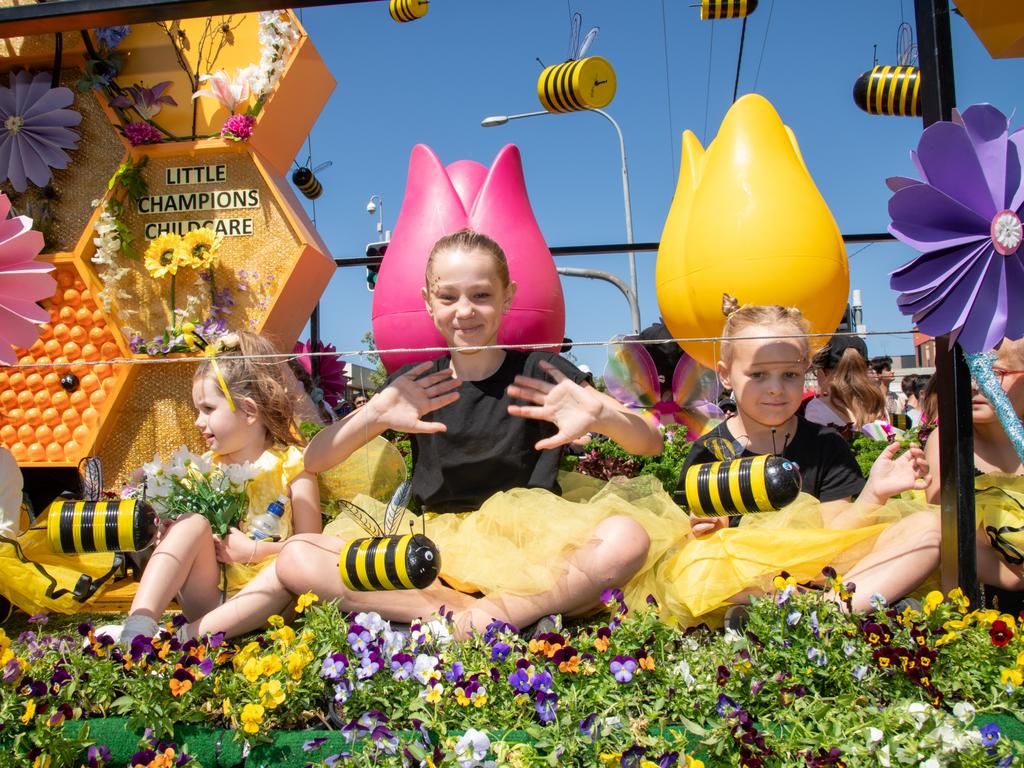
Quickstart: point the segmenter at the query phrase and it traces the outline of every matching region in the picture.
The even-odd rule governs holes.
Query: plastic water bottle
[[[282,517],[285,511],[284,500],[280,498],[269,503],[266,512],[255,517],[250,524],[249,537],[257,541],[281,541]]]

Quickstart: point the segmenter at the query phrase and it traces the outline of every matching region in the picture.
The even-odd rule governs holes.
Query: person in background
[[[834,428],[849,439],[866,424],[874,421],[887,419],[885,400],[868,373],[867,349],[863,340],[856,336],[837,336],[814,356],[812,363],[820,393],[807,403],[804,414],[808,421]]]
[[[903,378],[901,384],[906,400],[904,413],[910,417],[912,426],[920,426],[922,418],[922,399],[930,377],[912,374]]]
[[[353,403],[355,410],[365,405],[369,401],[365,394],[359,394],[355,396]]]
[[[902,413],[905,406],[906,400],[902,393],[893,392],[890,387],[894,379],[892,368],[892,358],[888,355],[872,357],[868,363],[869,374],[876,382],[886,399],[886,412],[891,413]]]

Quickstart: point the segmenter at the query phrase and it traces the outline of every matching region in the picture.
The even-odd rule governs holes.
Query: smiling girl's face
[[[496,342],[503,315],[510,307],[515,294],[516,285],[513,281],[505,285],[494,256],[479,248],[467,249],[456,247],[435,254],[430,264],[427,276],[427,285],[422,292],[427,309],[439,331],[451,347],[473,347],[490,345]]]
[[[786,423],[797,413],[803,396],[804,380],[808,365],[808,352],[805,338],[767,338],[791,336],[801,331],[788,325],[776,324],[766,325],[759,324],[743,327],[730,341],[729,359],[718,362],[718,372],[724,386],[733,390],[738,410],[744,419],[765,427],[777,427]]]

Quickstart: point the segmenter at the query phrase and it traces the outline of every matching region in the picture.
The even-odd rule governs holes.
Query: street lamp
[[[378,219],[376,229],[382,241],[387,242],[390,240],[390,232],[384,229],[383,218],[383,200],[380,195],[374,194],[370,198],[367,204],[366,209],[367,213],[371,215],[378,213]]]
[[[621,163],[621,169],[625,214],[627,244],[632,245],[634,241],[631,210],[631,201],[626,154],[624,139],[620,126],[608,113],[600,109],[587,109],[578,111],[599,114],[611,123],[618,137]],[[510,115],[497,115],[484,118],[481,122],[482,127],[493,127],[503,125],[511,120],[553,114],[546,111],[533,112]],[[637,302],[637,283],[635,257],[634,251],[628,251],[630,278],[630,285],[633,303]],[[634,333],[640,333],[638,311],[634,313]]]

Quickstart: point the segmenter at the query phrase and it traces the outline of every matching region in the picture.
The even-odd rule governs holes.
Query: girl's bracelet
[[[251,554],[249,558],[244,565],[251,565],[257,553],[258,547],[258,541],[253,539],[253,549]]]

